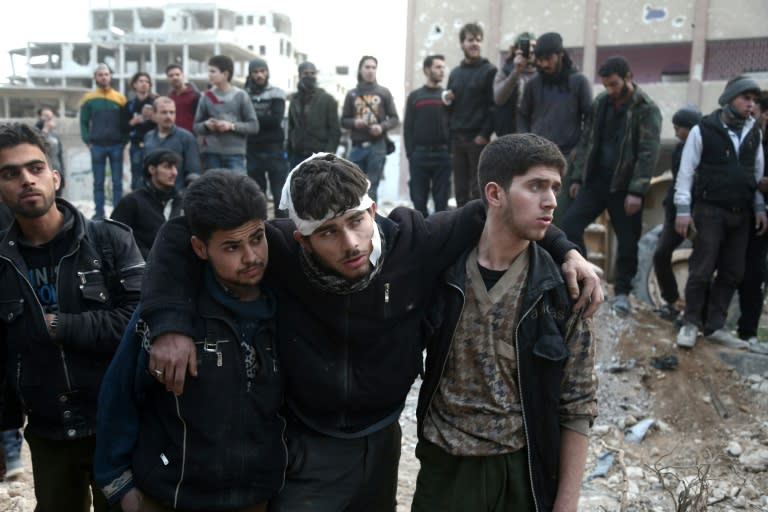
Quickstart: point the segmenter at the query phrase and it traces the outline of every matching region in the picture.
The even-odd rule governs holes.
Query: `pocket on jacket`
[[[86,300],[96,302],[102,304],[107,303],[109,299],[109,294],[104,277],[100,270],[92,270],[88,271],[78,271],[79,288],[82,296]]]
[[[19,298],[19,299],[4,300],[0,301],[0,318],[4,323],[9,324],[16,322],[23,312],[24,308],[24,299]]]

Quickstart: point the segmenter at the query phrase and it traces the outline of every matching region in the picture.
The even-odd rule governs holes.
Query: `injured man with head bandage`
[[[285,385],[284,411],[288,460],[284,489],[270,505],[270,511],[395,510],[401,434],[398,419],[411,385],[423,368],[422,350],[437,318],[431,315],[431,295],[442,273],[478,242],[485,220],[485,206],[478,199],[457,210],[439,212],[426,218],[413,209],[398,206],[386,218],[378,214],[369,194],[367,177],[355,164],[332,154],[317,153],[290,171],[279,203],[290,217],[268,221],[269,264],[261,286],[270,288],[277,297],[276,337],[279,364]],[[152,336],[151,367],[163,369],[161,379],[169,390],[181,395],[185,378],[196,378],[196,352],[189,328],[203,271],[189,244],[190,232],[183,217],[170,220],[160,232],[148,260],[142,292],[142,316]],[[574,296],[583,289],[577,307],[587,306],[589,315],[603,299],[596,273],[558,228],[551,226],[542,245],[563,265],[564,275]]]

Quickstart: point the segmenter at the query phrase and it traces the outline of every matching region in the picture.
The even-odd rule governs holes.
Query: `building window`
[[[279,52],[281,56],[284,55],[284,40],[282,39],[280,39],[280,48]]]
[[[254,16],[252,15],[248,15],[247,18],[247,25],[253,25],[254,23]]]
[[[266,56],[266,46],[262,45],[259,48],[259,54],[262,56]]]
[[[266,16],[260,16],[259,19],[259,25],[266,25]]]
[[[243,25],[243,16],[239,15],[237,16],[236,17],[236,25],[240,26]]]

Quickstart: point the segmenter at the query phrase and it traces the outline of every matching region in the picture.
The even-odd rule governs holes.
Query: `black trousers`
[[[471,200],[480,198],[480,192],[478,182],[478,166],[480,154],[485,146],[481,145],[475,144],[474,140],[454,139],[451,146],[452,154],[452,165],[455,197],[457,203],[457,207],[461,207]]]
[[[689,260],[689,275],[685,290],[686,305],[683,319],[700,327],[706,334],[724,327],[727,314],[727,310],[733,295],[743,278],[746,249],[753,226],[753,215],[750,207],[733,211],[698,201],[693,210],[693,221],[697,230],[693,251]]]
[[[763,307],[764,295],[764,288],[766,280],[766,257],[768,253],[768,235],[758,236],[753,231],[749,239],[746,253],[744,275],[738,290],[739,294],[740,316],[738,323],[738,334],[740,338],[745,339],[756,336],[759,322]]]
[[[32,460],[35,496],[37,504],[34,512],[89,512],[91,504],[91,496],[93,496],[93,509],[97,512],[115,512],[120,510],[119,505],[109,506],[105,497],[93,480],[92,464],[95,447],[95,436],[72,440],[51,440],[43,438],[26,429],[24,435],[29,445]]]
[[[401,445],[401,429],[397,421],[378,431],[360,438],[346,439],[331,437],[311,430],[295,421],[289,421],[286,433],[289,461],[284,489],[270,502],[269,512],[396,512],[397,477]]]
[[[279,209],[279,205],[283,187],[289,171],[288,166],[289,165],[281,145],[276,145],[271,147],[267,146],[255,149],[249,147],[246,157],[247,172],[250,177],[256,181],[262,191],[266,196],[267,190],[267,178],[269,181],[269,187],[272,193],[274,204],[274,211],[275,217],[287,217],[287,212]]]
[[[627,195],[625,191],[611,192],[609,179],[593,182],[589,182],[582,185],[579,193],[570,206],[564,219],[562,229],[570,240],[580,246],[585,255],[586,247],[584,241],[584,231],[597,217],[603,211],[607,209],[618,243],[616,265],[617,270],[614,288],[616,294],[629,294],[632,289],[632,280],[636,274],[638,263],[637,251],[642,227],[642,210],[631,216],[626,215],[624,208],[624,202]]]
[[[665,217],[664,222],[653,258],[654,269],[661,292],[662,297],[667,303],[674,304],[679,298],[678,285],[672,267],[671,260],[673,251],[685,240],[675,230],[676,207],[670,199],[664,204],[665,212]]]

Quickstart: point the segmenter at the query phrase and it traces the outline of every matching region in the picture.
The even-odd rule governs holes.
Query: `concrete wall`
[[[658,6],[634,0],[611,0],[599,2],[597,44],[603,46],[691,41],[695,0],[669,0]]]
[[[768,1],[764,0],[709,0],[707,39],[727,39],[765,37],[768,32]]]

